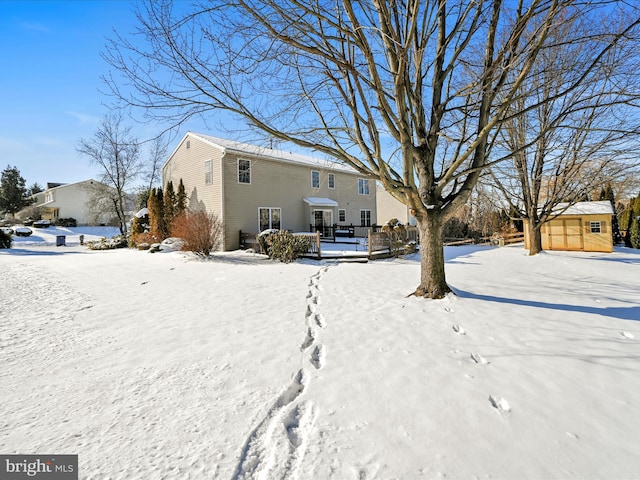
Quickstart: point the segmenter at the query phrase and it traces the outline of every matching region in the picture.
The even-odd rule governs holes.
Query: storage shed
[[[595,201],[593,202],[579,202],[567,208],[567,204],[559,204],[556,209],[562,212],[555,218],[542,226],[541,231],[542,249],[547,250],[569,250],[576,251],[613,252],[612,219],[614,213],[611,203],[607,201]],[[525,227],[525,248],[529,249],[529,232]]]

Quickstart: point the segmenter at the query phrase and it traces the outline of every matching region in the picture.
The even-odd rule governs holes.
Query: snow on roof
[[[561,212],[560,215],[583,215],[614,214],[613,208],[609,200],[601,201],[579,202],[567,208],[567,203],[558,204],[554,210],[554,212]]]
[[[338,203],[332,199],[319,197],[303,197],[303,201],[311,206],[318,206],[337,207]]]
[[[328,169],[337,170],[349,173],[357,174],[356,170],[350,167],[332,160],[322,159],[282,150],[273,149],[220,138],[198,133],[189,132],[185,136],[190,135],[196,137],[225,150],[236,153],[253,155],[267,158],[283,162],[302,164]]]
[[[149,211],[147,207],[145,207],[141,209],[135,214],[135,217],[140,218],[144,217],[144,216],[149,214]]]

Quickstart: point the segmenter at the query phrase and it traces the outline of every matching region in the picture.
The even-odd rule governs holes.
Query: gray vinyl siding
[[[224,189],[226,244],[229,249],[238,248],[238,230],[254,233],[258,232],[258,211],[259,207],[272,208],[281,208],[281,228],[291,230],[295,232],[308,231],[312,222],[311,213],[313,209],[302,200],[306,197],[317,197],[328,198],[338,202],[338,207],[328,209],[333,210],[333,222],[338,223],[338,209],[346,209],[346,224],[360,225],[360,209],[371,210],[372,223],[376,221],[375,182],[370,179],[370,195],[358,195],[358,175],[304,165],[299,165],[243,155],[226,155],[224,159]],[[251,159],[251,184],[238,184],[237,158]],[[311,185],[311,174],[313,170],[320,172],[320,188],[314,189]],[[328,188],[328,173],[335,174],[335,188]]]
[[[252,154],[225,152],[224,148],[187,133],[163,168],[163,186],[171,179],[176,190],[182,177],[189,200],[189,209],[203,209],[218,214],[223,221],[225,231],[224,250],[233,250],[239,248],[239,231],[258,233],[258,211],[260,207],[281,209],[281,228],[295,231],[309,231],[313,209],[302,200],[306,197],[319,197],[332,199],[338,203],[338,207],[330,208],[333,212],[333,223],[338,223],[338,209],[346,209],[346,224],[360,225],[360,209],[370,210],[372,223],[376,222],[376,209],[375,180],[369,179],[369,195],[358,195],[358,178],[364,177],[343,170],[279,160]],[[238,184],[238,158],[251,160],[251,184]],[[213,160],[213,184],[205,185],[205,160]],[[311,188],[311,170],[320,171],[320,188]],[[328,173],[335,174],[335,188],[328,188]],[[191,148],[185,148],[188,139]]]
[[[186,137],[163,168],[163,184],[165,188],[169,180],[173,180],[174,190],[177,191],[180,179],[182,178],[188,198],[187,206],[191,210],[203,210],[216,214],[224,220],[224,214],[221,190],[222,182],[221,173],[221,165],[222,151],[196,138]],[[206,160],[212,160],[213,174],[213,182],[209,186],[205,182],[205,164]],[[188,149],[186,140],[190,140]]]

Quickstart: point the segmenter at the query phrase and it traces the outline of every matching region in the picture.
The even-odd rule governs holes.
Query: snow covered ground
[[[303,261],[285,265],[245,252],[218,254],[206,262],[179,252],[154,254],[132,250],[90,251],[72,242],[66,247],[32,245],[28,238],[16,240],[13,250],[0,250],[0,453],[78,453],[81,479],[244,479],[595,478],[640,478],[640,252],[621,248],[610,254],[552,252],[529,258],[523,248],[447,247],[447,278],[457,294],[435,302],[407,296],[418,285],[419,257],[361,263]]]

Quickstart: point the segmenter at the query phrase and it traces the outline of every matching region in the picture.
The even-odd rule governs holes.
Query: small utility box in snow
[[[56,236],[56,246],[66,246],[66,236],[62,235],[58,235],[60,236]]]

